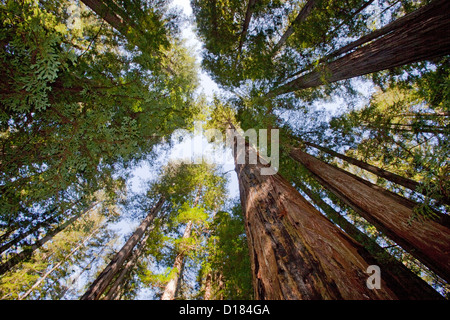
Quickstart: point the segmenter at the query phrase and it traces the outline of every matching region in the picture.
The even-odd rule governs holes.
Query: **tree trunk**
[[[111,8],[102,0],[80,0],[98,15],[103,19],[111,26],[124,35],[128,34],[127,33],[128,27],[127,23],[130,23],[130,21],[127,21]]]
[[[256,4],[257,0],[249,0],[247,7],[246,13],[242,29],[240,37],[240,39],[238,47],[239,56],[240,56],[242,51],[243,43],[245,40],[246,35],[248,31],[248,29],[253,12],[255,4]]]
[[[206,274],[204,293],[203,300],[211,300],[212,294],[212,271],[209,271],[207,275]]]
[[[293,22],[289,26],[275,46],[272,51],[272,56],[276,54],[281,48],[285,43],[289,36],[293,34],[294,32],[294,26],[297,25],[306,20],[312,10],[321,0],[308,0],[299,13]]]
[[[118,300],[120,296],[120,293],[125,277],[131,270],[135,265],[138,258],[139,258],[143,251],[148,238],[149,238],[149,232],[143,237],[138,245],[138,248],[134,250],[129,260],[122,269],[117,277],[105,296],[103,300]]]
[[[450,19],[446,16],[450,9],[450,2],[446,0],[436,0],[431,3],[407,15],[385,27],[375,32],[377,36],[369,35],[360,39],[366,38],[375,40],[325,65],[321,64],[321,70],[314,70],[277,88],[270,91],[266,96],[271,97],[298,90],[317,86],[396,67],[411,63],[438,58],[450,53],[450,34],[445,31],[450,29]],[[364,39],[363,43],[368,42]]]
[[[415,299],[421,300],[422,299],[444,299],[441,295],[424,281],[415,274],[402,263],[390,255],[384,248],[380,247],[376,241],[372,239],[362,232],[329,205],[317,194],[313,192],[301,182],[296,181],[296,186],[306,194],[316,205],[322,209],[325,214],[330,220],[341,228],[350,236],[363,246],[375,259],[383,272],[383,276],[391,285],[392,291],[397,295],[399,299],[406,299],[410,300]]]
[[[73,250],[57,263],[49,270],[37,281],[35,283],[26,293],[21,296],[20,296],[18,300],[22,300],[26,298],[34,290],[55,270],[58,268],[65,262],[82,247],[85,243],[87,241],[92,238],[92,236],[101,228],[99,227],[92,232],[76,246]]]
[[[166,286],[162,296],[160,300],[174,300],[177,294],[178,290],[180,286],[180,281],[184,265],[184,258],[186,249],[181,248],[176,257],[173,267],[173,271],[174,273]],[[193,221],[189,221],[186,226],[183,234],[182,239],[186,239],[190,237],[193,225]],[[193,207],[196,207],[200,199],[202,187],[201,184],[198,190],[197,195],[193,203]]]
[[[28,260],[33,254],[35,250],[41,248],[44,244],[53,239],[53,237],[73,223],[87,212],[88,212],[98,204],[96,202],[83,212],[76,215],[49,232],[42,238],[34,242],[30,247],[26,248],[21,252],[14,255],[8,260],[0,266],[0,275],[5,273],[15,266],[21,262]]]
[[[244,152],[248,157],[249,149],[248,142],[245,150],[234,150],[235,168],[238,176],[240,195],[249,247],[254,289],[256,299],[396,299],[397,297],[389,288],[387,283],[383,280],[380,290],[371,290],[366,286],[367,275],[365,271],[374,261],[366,250],[335,226],[302,197],[287,181],[278,174],[270,175],[261,175],[261,169],[266,166],[262,164],[239,164],[237,160]],[[238,142],[235,137],[235,147]]]
[[[176,296],[179,286],[179,282],[181,278],[182,271],[184,262],[185,250],[182,249],[177,255],[173,267],[173,274],[171,278],[166,286],[163,294],[160,300],[174,300]],[[193,221],[189,221],[186,226],[182,239],[186,239],[190,237],[193,225]]]
[[[31,228],[27,231],[21,233],[14,238],[8,242],[5,243],[0,246],[0,254],[4,252],[10,248],[11,247],[17,244],[22,240],[26,238],[30,235],[37,231],[42,227],[47,226],[49,226],[54,219],[55,219],[58,214],[55,215],[52,215],[43,221],[39,222],[34,226],[30,227]],[[50,215],[56,211],[56,207],[50,211]]]
[[[419,191],[422,184],[413,180],[400,176],[396,174],[377,167],[369,164],[360,160],[341,154],[330,149],[313,143],[301,140],[306,145],[316,148],[331,155],[339,158],[358,167],[368,171],[378,176],[388,180],[402,186],[414,191],[421,193],[427,196],[426,190]],[[439,201],[444,201],[445,203],[450,204],[450,199],[444,195],[444,199],[435,199]]]
[[[385,193],[379,192],[370,186],[369,182],[363,183],[344,171],[333,167],[298,149],[293,148],[290,153],[291,157],[304,165],[323,186],[333,193],[381,231],[426,265],[433,271],[447,281],[450,281],[450,229],[435,221],[428,219],[413,219],[415,214],[412,208]]]
[[[99,299],[102,293],[103,293],[119,270],[130,255],[133,249],[140,240],[161,208],[164,202],[164,197],[161,197],[157,204],[153,208],[121,249],[92,284],[86,292],[79,300],[95,300]]]

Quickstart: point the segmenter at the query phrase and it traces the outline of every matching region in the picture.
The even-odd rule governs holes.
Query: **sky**
[[[232,157],[231,150],[223,150],[223,152],[216,151],[211,143],[207,142],[206,138],[199,135],[192,137],[187,137],[177,144],[170,150],[169,154],[161,153],[159,158],[157,159],[157,163],[165,162],[167,160],[177,160],[189,158],[193,159],[203,156],[205,160],[209,160],[223,166],[223,172],[226,173],[229,182],[227,187],[230,198],[236,198],[239,194],[237,177],[234,168],[234,162]],[[140,193],[148,180],[155,177],[152,173],[150,166],[146,163],[141,163],[143,164],[134,170],[132,179],[130,181],[130,187],[132,191]],[[187,47],[191,47],[199,65],[201,62],[201,56],[202,44],[195,34],[193,24],[187,24],[182,31],[182,35],[186,40]],[[220,90],[216,83],[200,68],[199,74],[200,82],[198,93],[204,93],[207,97],[209,101],[212,98],[215,92],[219,92]],[[171,5],[180,7],[186,16],[192,17],[192,10],[189,0],[173,0]]]

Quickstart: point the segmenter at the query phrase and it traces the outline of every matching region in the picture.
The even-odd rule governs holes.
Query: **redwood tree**
[[[438,58],[450,53],[450,34],[444,31],[450,29],[450,21],[446,15],[450,8],[450,3],[445,0],[435,0],[429,4],[403,17],[397,21],[392,22],[393,26],[387,26],[379,31],[374,31],[375,36],[365,36],[373,41],[360,47],[349,53],[347,48],[344,56],[327,63],[319,64],[318,68],[270,91],[267,97],[273,97],[285,93],[317,86],[396,67],[411,63]]]
[[[266,166],[260,162],[256,164],[239,164],[237,160],[244,152],[248,159],[249,146],[246,142],[246,148],[234,149],[235,167],[238,176],[241,201],[249,247],[255,294],[255,299],[396,299],[397,297],[389,287],[389,283],[383,282],[380,290],[370,290],[366,285],[367,275],[365,271],[375,261],[367,251],[335,226],[298,193],[280,174],[268,175],[261,175],[261,169]],[[234,137],[234,146],[236,147],[238,137]]]
[[[331,166],[306,153],[299,149],[293,148],[290,153],[291,157],[305,166],[322,185],[332,192],[366,219],[393,240],[443,278],[450,281],[450,229],[437,221],[429,219],[419,219],[415,214],[412,207],[406,202],[400,201],[399,197],[381,191],[375,186],[368,182],[364,182],[350,174],[340,169]]]

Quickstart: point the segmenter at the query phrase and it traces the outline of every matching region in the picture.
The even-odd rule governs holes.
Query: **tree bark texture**
[[[377,37],[381,31],[376,31],[376,39],[369,43],[327,64],[318,65],[321,70],[316,69],[269,92],[267,96],[272,97],[286,93],[367,74],[425,60],[438,58],[450,53],[450,20],[447,15],[450,10],[450,2],[446,0],[437,0],[403,17],[401,23],[393,21],[394,26],[386,26],[381,36]]]
[[[248,29],[251,19],[253,13],[254,7],[257,1],[258,0],[249,0],[245,16],[241,33],[238,48],[239,55],[241,54],[244,41],[248,31]]]
[[[414,300],[443,300],[442,296],[422,279],[415,274],[402,263],[393,257],[373,239],[369,237],[358,229],[355,225],[351,223],[332,207],[328,204],[317,194],[312,191],[302,183],[296,183],[296,187],[303,191],[325,214],[327,218],[337,225],[351,237],[363,246],[374,258],[377,262],[376,264],[381,268],[384,279],[390,283],[392,291],[401,299]]]
[[[386,193],[378,192],[375,188],[371,187],[371,183],[358,180],[354,176],[325,163],[299,149],[292,148],[290,156],[305,166],[322,185],[337,196],[382,232],[447,281],[450,281],[450,228],[430,219],[413,219],[414,215],[413,208]]]
[[[287,181],[278,174],[261,176],[260,171],[264,164],[238,164],[236,160],[238,156],[234,151],[235,167],[239,181],[240,195],[249,247],[255,294],[255,298],[276,300],[291,299],[396,299],[397,297],[383,280],[380,290],[371,290],[365,285],[368,276],[365,272],[374,261],[366,250],[334,225],[301,196]],[[237,151],[248,153],[248,146],[245,150]]]
[[[164,197],[161,197],[157,204],[155,205],[147,216],[120,250],[92,284],[86,292],[79,300],[97,300],[106,289],[114,277],[121,268],[130,255],[132,251],[140,240],[161,208],[164,202]]]

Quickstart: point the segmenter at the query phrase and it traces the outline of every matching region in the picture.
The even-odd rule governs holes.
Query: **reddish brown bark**
[[[367,275],[365,271],[373,261],[365,250],[328,220],[309,203],[283,178],[278,174],[261,176],[262,164],[238,164],[236,160],[239,155],[235,152],[235,164],[239,182],[240,195],[249,247],[255,294],[255,299],[396,299],[397,297],[383,280],[380,290],[370,290],[366,285]],[[248,149],[238,151],[248,153]]]
[[[105,268],[91,285],[84,295],[79,300],[97,300],[106,289],[114,277],[121,268],[126,260],[128,259],[132,251],[143,236],[146,230],[147,230],[154,218],[161,208],[164,202],[164,198],[162,197],[135,231],[122,248]]]
[[[418,192],[428,196],[425,190],[421,190],[422,184],[418,182],[411,179],[400,176],[394,173],[388,171],[369,164],[363,161],[341,154],[330,149],[307,141],[301,141],[305,144],[325,152],[331,155],[339,158],[347,162],[359,167],[385,179],[407,188]],[[442,195],[443,199],[436,199],[439,201],[443,201],[448,204],[450,204],[450,199],[446,195]]]
[[[292,149],[290,154],[292,158],[304,165],[322,185],[332,192],[385,234],[440,276],[446,280],[450,281],[450,229],[436,221],[428,219],[412,219],[415,215],[412,207],[387,193],[380,192],[371,186],[370,182],[363,182],[342,170],[337,169],[298,149]]]
[[[438,58],[450,53],[450,35],[448,31],[450,27],[450,19],[446,16],[450,9],[450,2],[446,0],[437,0],[403,17],[401,21],[394,22],[381,30],[375,31],[375,36],[368,35],[357,41],[367,43],[367,38],[375,40],[327,64],[320,64],[321,70],[314,70],[269,92],[267,96],[271,97],[298,90],[317,86],[396,67],[415,62]]]
[[[328,218],[364,247],[374,258],[377,264],[383,271],[383,278],[390,283],[390,287],[395,294],[401,299],[415,300],[413,299],[421,300],[425,299],[442,300],[443,298],[440,294],[423,280],[416,275],[401,262],[392,256],[373,239],[369,237],[358,229],[355,225],[351,223],[329,205],[317,194],[312,191],[301,182],[296,181],[296,187],[303,191],[325,214]]]
[[[238,49],[239,55],[240,55],[242,51],[243,43],[245,39],[251,19],[253,13],[254,7],[257,1],[258,0],[249,0],[247,7],[246,14],[244,20],[239,42]]]

